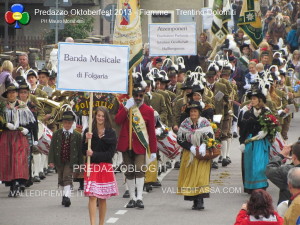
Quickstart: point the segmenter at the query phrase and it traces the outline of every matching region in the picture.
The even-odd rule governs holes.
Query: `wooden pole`
[[[130,107],[129,112],[129,151],[132,151],[132,110]],[[132,97],[133,87],[132,72],[132,70],[130,70],[129,75],[129,95],[130,99]]]
[[[89,127],[88,132],[91,133],[92,133],[92,128],[93,112],[93,92],[90,93],[90,97],[89,114]],[[92,157],[88,156],[87,159],[87,177],[90,177],[90,158]],[[91,148],[91,139],[88,139],[88,150],[92,149]]]

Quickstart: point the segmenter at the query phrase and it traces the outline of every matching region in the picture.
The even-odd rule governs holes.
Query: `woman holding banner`
[[[112,128],[112,124],[107,109],[104,107],[97,107],[92,124],[92,133],[87,133],[87,128],[84,134],[83,147],[82,149],[84,154],[91,157],[91,163],[90,168],[86,168],[84,179],[84,194],[89,197],[89,203],[88,205],[91,225],[96,224],[95,219],[97,200],[99,198],[99,224],[103,225],[105,221],[106,209],[106,199],[118,195],[118,189],[113,169],[112,162],[116,147],[117,140],[115,131]],[[91,139],[91,149],[88,149],[87,139]],[[90,170],[90,176],[88,177],[86,172]]]

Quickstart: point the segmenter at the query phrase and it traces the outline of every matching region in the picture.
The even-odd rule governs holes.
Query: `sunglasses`
[[[133,97],[136,97],[143,98],[144,94],[133,94]]]

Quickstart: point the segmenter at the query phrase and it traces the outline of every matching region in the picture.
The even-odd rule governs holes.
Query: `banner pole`
[[[89,113],[89,125],[88,132],[91,133],[92,133],[92,125],[93,117],[92,119],[93,115],[93,92],[91,92],[90,95]],[[88,156],[87,159],[87,177],[90,177],[90,158],[92,157]],[[88,139],[88,150],[92,149],[91,148],[91,139]]]
[[[132,149],[132,110],[130,107],[129,112],[129,151],[134,151]],[[132,96],[133,88],[132,74],[132,70],[130,70],[129,73],[129,98],[133,97]],[[129,153],[131,154],[133,152]]]

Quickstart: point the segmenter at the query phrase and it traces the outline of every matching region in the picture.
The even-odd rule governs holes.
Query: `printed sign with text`
[[[123,94],[128,92],[128,78],[129,46],[115,45],[87,44],[81,43],[59,43],[58,56],[58,66],[57,89],[61,90],[93,92],[110,93],[118,93]]]
[[[177,56],[184,55],[197,55],[197,50],[196,46],[197,42],[196,37],[196,23],[177,23],[175,24],[149,24],[148,30],[149,38],[149,56],[170,56],[179,55]]]

